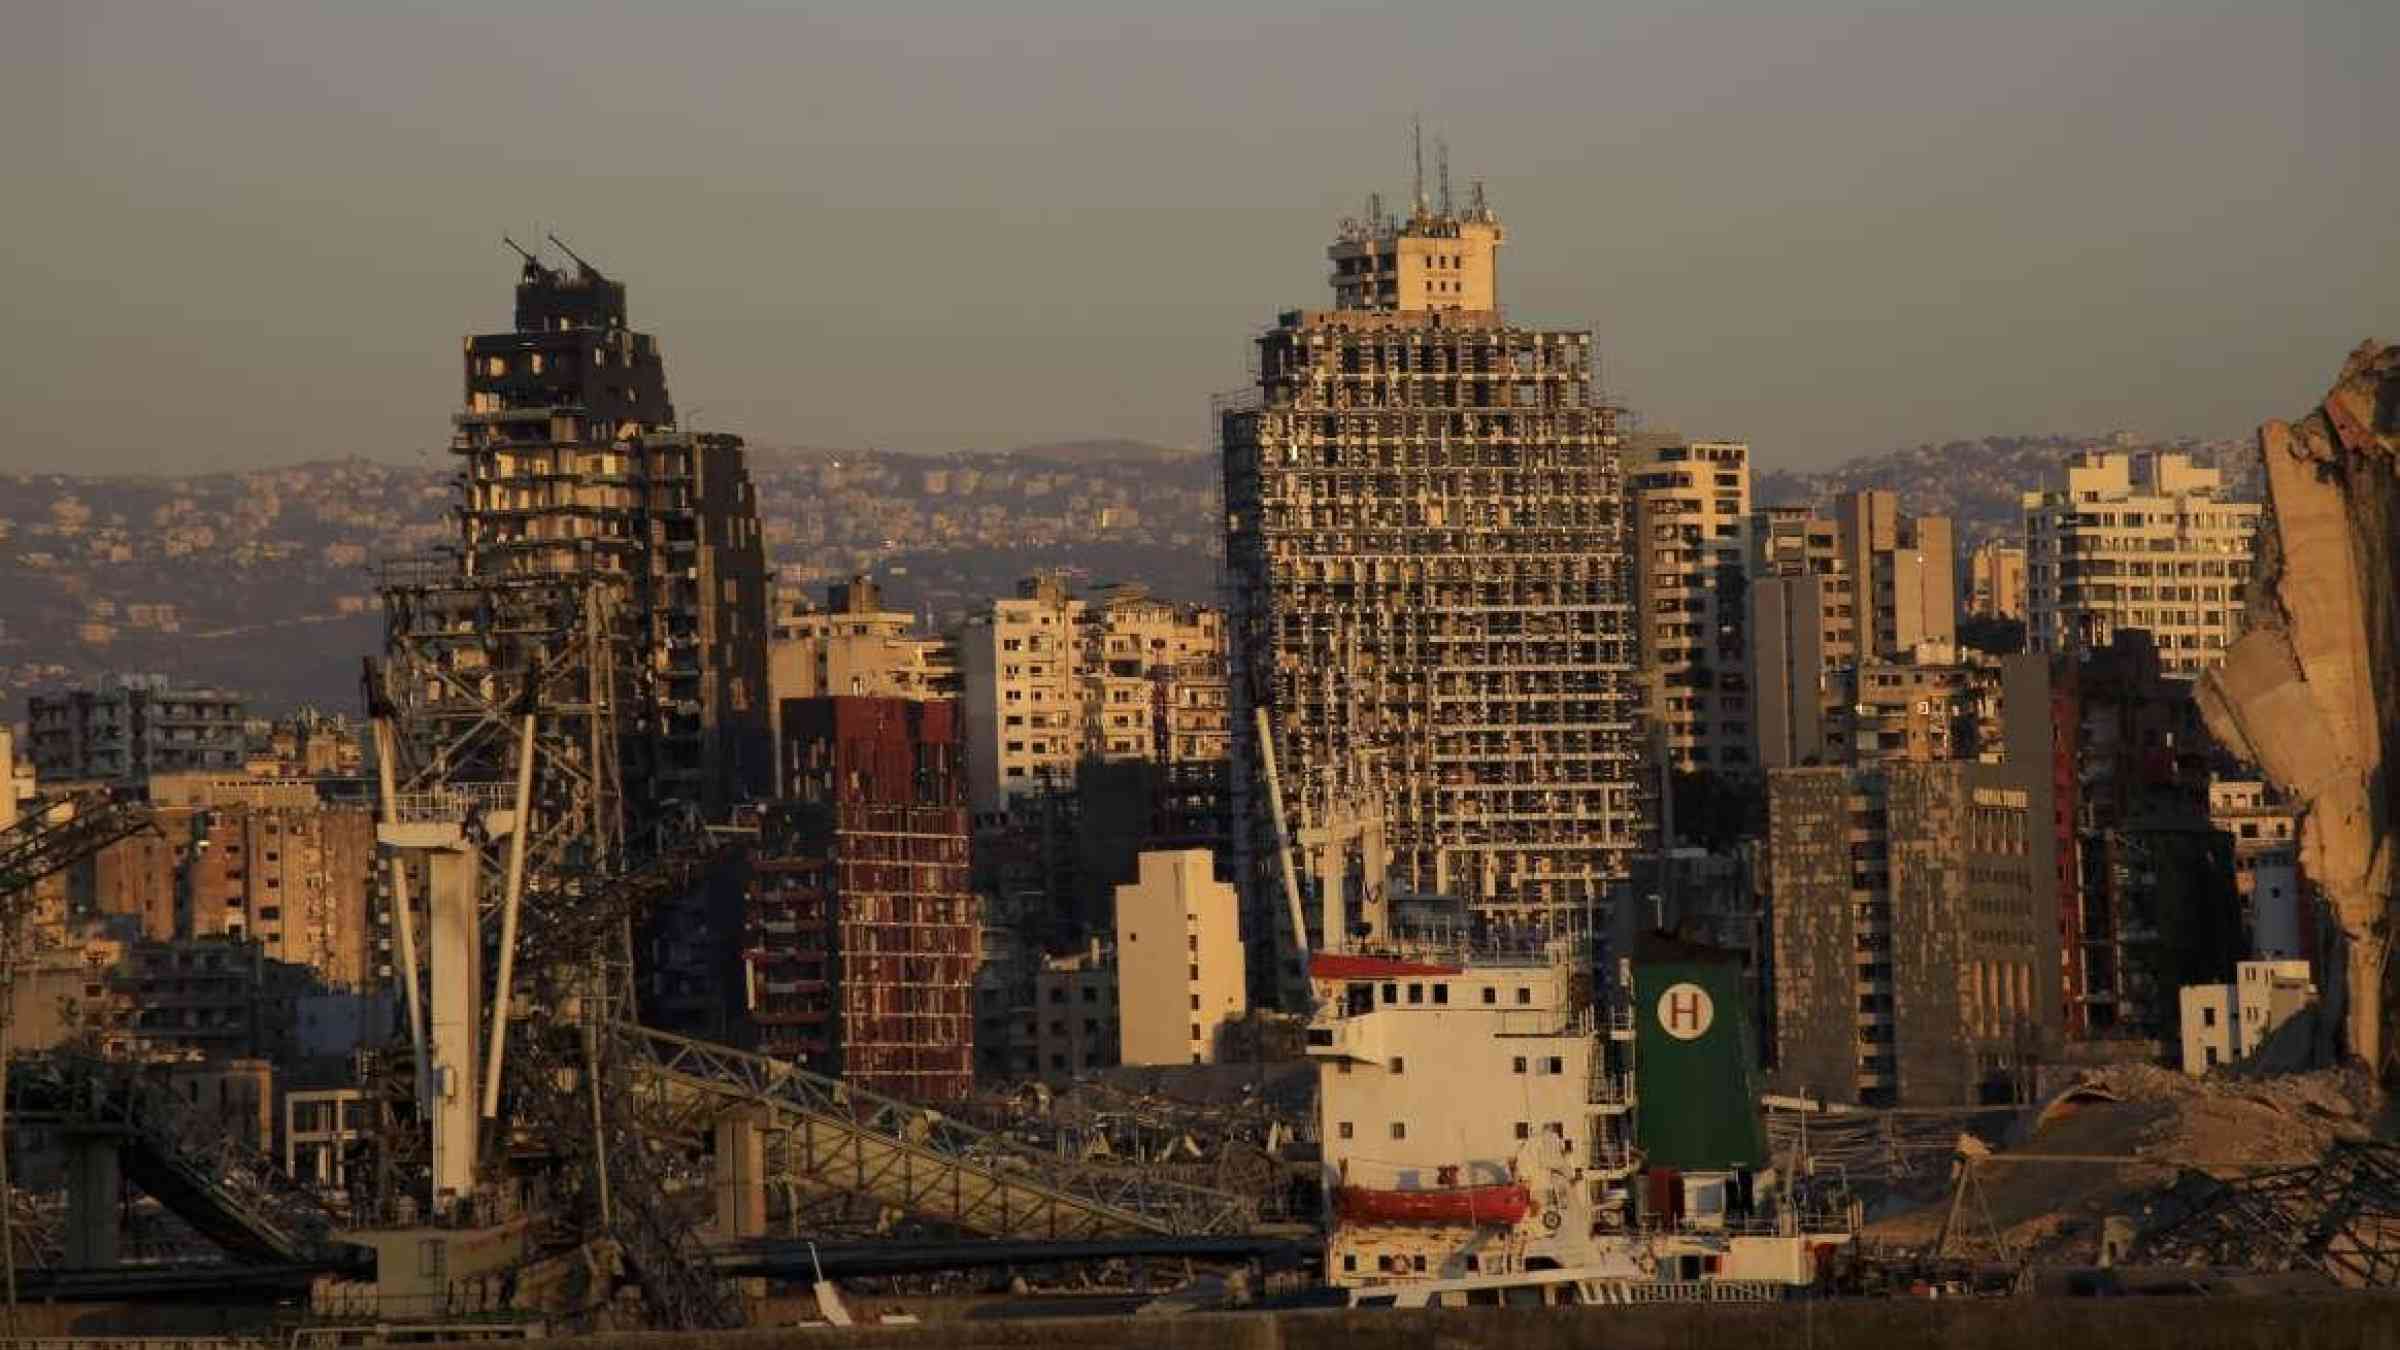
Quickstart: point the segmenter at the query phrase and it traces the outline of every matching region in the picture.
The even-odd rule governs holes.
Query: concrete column
[[[766,1230],[766,1184],[764,1111],[746,1108],[726,1116],[715,1125],[714,1178],[717,1236],[724,1241],[764,1237]]]
[[[71,1268],[103,1268],[116,1266],[119,1259],[119,1204],[121,1193],[121,1136],[111,1131],[75,1132],[67,1134],[67,1226],[64,1261]]]
[[[480,1098],[477,1089],[478,1035],[481,1007],[481,951],[478,916],[478,854],[471,846],[430,852],[427,956],[430,973],[429,1047],[432,1066],[432,1181],[434,1205],[438,1213],[472,1195],[476,1182]]]

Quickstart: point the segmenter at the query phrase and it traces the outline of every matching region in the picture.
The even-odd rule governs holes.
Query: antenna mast
[[[1414,165],[1413,190],[1413,208],[1416,214],[1423,214],[1426,208],[1425,183],[1421,114],[1412,115],[1412,141]]]
[[[597,278],[603,275],[598,269],[576,253],[553,233],[547,233],[546,236],[551,243],[556,246],[578,265],[582,271],[592,277]]]
[[[1439,204],[1440,214],[1446,218],[1453,216],[1453,203],[1446,138],[1436,138]]]

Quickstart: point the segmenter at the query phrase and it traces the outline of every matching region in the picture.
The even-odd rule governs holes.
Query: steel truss
[[[865,1196],[917,1217],[992,1236],[1066,1238],[1143,1234],[1190,1236],[1246,1233],[1257,1220],[1257,1203],[1250,1197],[1162,1179],[1137,1169],[1091,1164],[1042,1152],[920,1106],[884,1097],[779,1061],[619,1021],[605,1029],[619,1046],[614,1058],[629,1069],[640,1133],[653,1138],[705,1139],[717,1121],[740,1108],[763,1108],[783,1134],[794,1179],[833,1191]]]
[[[2276,1271],[2313,1270],[2349,1288],[2389,1288],[2400,1284],[2400,1144],[2338,1143],[2319,1163],[2225,1180],[2186,1170],[2173,1191],[2180,1201],[2144,1233],[2137,1247],[2143,1260],[2164,1264],[2188,1264]]]

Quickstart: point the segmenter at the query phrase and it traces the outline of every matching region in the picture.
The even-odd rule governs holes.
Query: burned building
[[[1288,312],[1257,339],[1255,388],[1219,407],[1229,569],[1232,721],[1248,933],[1289,934],[1261,786],[1271,749],[1293,833],[1315,825],[1310,804],[1351,798],[1384,801],[1395,873],[1415,890],[1465,895],[1489,921],[1567,928],[1588,921],[1644,836],[1637,772],[1639,689],[1617,408],[1595,391],[1591,333],[1513,325],[1496,306],[1495,255],[1505,233],[1479,193],[1464,212],[1419,201],[1408,218],[1349,221],[1330,250],[1336,306]],[[1281,937],[1282,959],[1252,963],[1254,992],[1294,987],[1294,938]]]
[[[627,796],[634,802],[686,801],[715,812],[732,800],[765,795],[770,783],[766,663],[766,581],[762,537],[740,437],[678,430],[658,346],[652,336],[629,329],[625,285],[577,258],[573,271],[552,268],[528,254],[516,293],[514,329],[471,337],[465,343],[465,401],[451,446],[461,466],[460,552],[467,576],[580,575],[600,579],[611,593],[622,675],[639,693],[620,715],[628,725]]]
[[[979,904],[969,887],[966,788],[955,702],[839,696],[789,701],[783,709],[782,773],[791,796],[766,812],[747,883],[742,984],[748,1039],[760,1051],[842,1077],[861,1087],[914,1101],[950,1101],[966,1096],[973,1082],[974,980],[980,945]]]

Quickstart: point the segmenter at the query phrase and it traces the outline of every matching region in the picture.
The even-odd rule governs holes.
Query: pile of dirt
[[[2271,1077],[2214,1076],[2198,1079],[2152,1065],[2122,1065],[2091,1071],[2049,1104],[2026,1112],[2007,1147],[1976,1165],[1973,1183],[1957,1206],[1950,1247],[1957,1254],[2029,1256],[2040,1263],[2087,1263],[2097,1260],[2102,1223],[2111,1216],[2126,1216],[2139,1226],[2186,1168],[2228,1178],[2267,1166],[2315,1163],[2337,1140],[2372,1138],[2375,1097],[2365,1075],[2344,1069]],[[1939,1195],[1868,1225],[1868,1240],[1909,1248],[1930,1249],[1952,1211],[1953,1187],[1943,1187]]]

